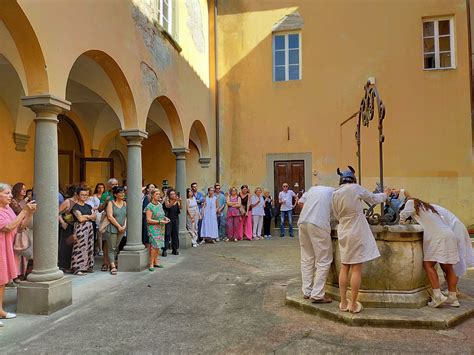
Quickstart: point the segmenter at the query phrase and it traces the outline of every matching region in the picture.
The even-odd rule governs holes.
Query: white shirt
[[[330,232],[330,223],[332,211],[332,196],[335,189],[331,187],[321,186],[312,186],[309,191],[305,192],[300,202],[304,203],[298,222],[298,225],[302,223],[310,223],[329,232]]]
[[[288,192],[282,191],[279,194],[279,200],[283,200],[283,202],[281,204],[280,211],[289,211],[293,209],[293,201],[292,199],[297,195],[291,190],[286,191]]]
[[[188,198],[189,204],[189,208],[198,207],[198,205],[195,197],[193,196],[192,198]]]
[[[100,205],[100,199],[96,196],[92,196],[86,201],[86,205],[87,204],[93,208],[95,210],[97,210]]]
[[[253,207],[252,210],[252,215],[259,216],[263,216],[265,215],[264,208],[264,204],[265,204],[263,196],[258,197],[257,195],[252,195],[251,200],[251,205],[253,205],[259,201],[260,199],[260,203]]]

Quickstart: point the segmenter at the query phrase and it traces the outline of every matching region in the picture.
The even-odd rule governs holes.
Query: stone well
[[[420,308],[426,305],[430,298],[429,291],[430,287],[423,266],[423,229],[418,225],[396,225],[394,226],[371,226],[381,257],[364,264],[362,278],[362,282],[358,299],[365,307],[382,308]],[[339,300],[338,276],[340,269],[340,256],[336,230],[332,230],[332,238],[334,259],[327,282],[326,293],[335,299]],[[350,297],[350,288],[347,296]]]

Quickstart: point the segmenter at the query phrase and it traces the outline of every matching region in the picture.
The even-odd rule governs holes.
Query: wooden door
[[[275,201],[278,202],[278,195],[282,188],[283,183],[288,183],[289,189],[293,190],[296,194],[305,191],[305,178],[304,180],[305,173],[304,160],[292,160],[290,161],[274,161],[274,191]],[[301,209],[298,205],[295,209],[295,214],[299,214]]]

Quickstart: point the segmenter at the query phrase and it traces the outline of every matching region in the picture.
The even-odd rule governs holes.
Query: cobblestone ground
[[[16,352],[49,353],[124,353],[129,352],[215,354],[250,354],[273,353],[281,354],[358,353],[440,353],[471,354],[474,348],[474,319],[468,320],[452,330],[440,331],[408,329],[352,328],[284,306],[286,280],[299,275],[299,258],[298,239],[286,239],[205,245],[195,249],[184,251],[178,256],[163,258],[165,268],[154,272],[122,273],[115,277],[99,271],[85,277],[74,277],[74,305],[49,316],[35,316],[19,315],[18,319],[5,321],[5,327],[0,329],[0,353]],[[14,310],[15,290],[7,290],[7,309]]]

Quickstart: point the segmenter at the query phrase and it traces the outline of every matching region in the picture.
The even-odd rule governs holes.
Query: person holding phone
[[[3,301],[5,289],[5,285],[11,280],[17,277],[17,268],[13,246],[14,240],[18,227],[22,224],[26,224],[36,210],[36,205],[34,200],[25,204],[21,212],[17,216],[10,206],[13,198],[11,188],[8,184],[0,183],[0,319],[11,319],[16,317],[16,314],[6,312],[3,308]],[[0,322],[0,327],[4,325]]]
[[[145,210],[147,225],[147,230],[149,238],[148,242],[149,248],[149,271],[154,271],[155,267],[162,268],[163,266],[158,263],[158,258],[159,252],[164,246],[166,224],[170,223],[170,219],[166,217],[161,203],[159,202],[161,194],[159,189],[152,189],[149,194],[151,199],[150,203],[146,206]]]

